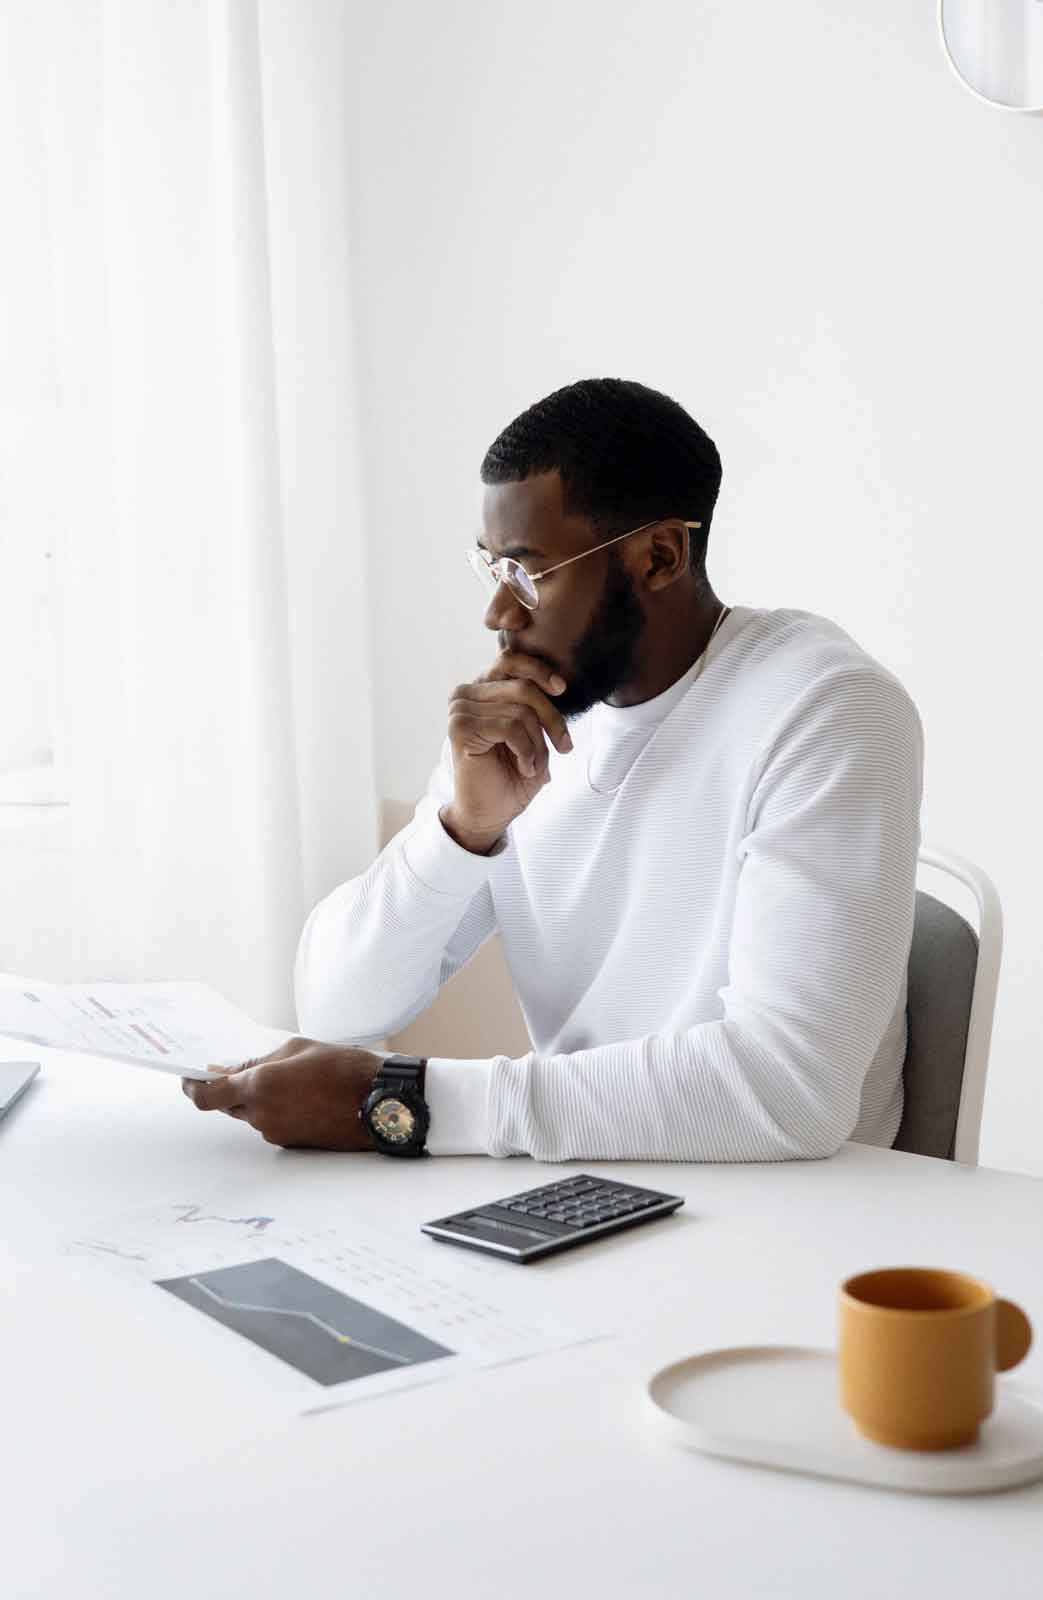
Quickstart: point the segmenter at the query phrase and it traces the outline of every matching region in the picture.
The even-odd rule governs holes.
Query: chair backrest
[[[950,853],[924,849],[920,853],[920,863],[942,872],[972,891],[979,907],[977,934],[960,912],[918,888],[908,973],[908,1043],[904,1068],[905,1108],[894,1148],[976,1165],[993,1017],[1002,947],[1002,916],[998,896],[990,880],[974,865]]]

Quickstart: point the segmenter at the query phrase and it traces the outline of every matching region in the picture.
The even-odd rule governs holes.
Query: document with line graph
[[[325,1409],[608,1336],[602,1331],[580,1332],[546,1316],[502,1272],[503,1264],[481,1258],[449,1258],[421,1237],[388,1236],[364,1224],[313,1225],[270,1216],[254,1205],[183,1202],[148,1206],[134,1216],[83,1233],[67,1245],[65,1253],[96,1263],[100,1283],[111,1273],[138,1286],[137,1317],[143,1330],[153,1325],[158,1342],[177,1347],[180,1365],[194,1367],[192,1382],[251,1382],[271,1401],[304,1412]]]
[[[287,1363],[324,1387],[452,1356],[457,1352],[277,1257],[266,1257],[209,1272],[156,1281],[158,1285]]]

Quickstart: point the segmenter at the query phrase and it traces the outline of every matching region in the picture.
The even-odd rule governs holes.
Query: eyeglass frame
[[[493,561],[488,550],[481,546],[470,546],[465,553],[468,562],[479,581],[484,582],[483,575],[474,562],[478,561],[495,580],[495,586],[489,593],[495,593],[495,587],[507,581],[500,570],[508,564],[520,568],[533,586],[536,596],[534,604],[527,600],[508,584],[513,596],[529,610],[537,610],[540,604],[539,593],[535,589],[536,583],[563,567],[586,556],[668,519],[656,518],[624,533],[616,536],[538,573],[530,573],[513,557],[502,557]],[[682,525],[689,530],[700,530],[702,522],[685,520]]]

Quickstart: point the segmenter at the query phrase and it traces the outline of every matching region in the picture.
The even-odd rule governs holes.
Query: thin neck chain
[[[730,608],[722,605],[706,644],[698,659],[699,664],[689,687],[689,691],[700,678],[705,667],[710,647],[717,632],[729,612]],[[627,774],[612,789],[600,789],[594,783],[591,776],[592,752],[588,752],[586,776],[589,788],[595,793],[602,796],[613,796],[622,786]]]

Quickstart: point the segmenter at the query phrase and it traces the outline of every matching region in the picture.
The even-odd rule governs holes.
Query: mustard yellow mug
[[[863,1436],[880,1444],[905,1449],[936,1451],[972,1444],[993,1407],[994,1373],[1015,1367],[1026,1355],[1032,1340],[1032,1328],[1024,1312],[1014,1303],[997,1297],[987,1284],[961,1273],[937,1269],[905,1267],[864,1272],[845,1280],[840,1289],[839,1367],[841,1404]]]

